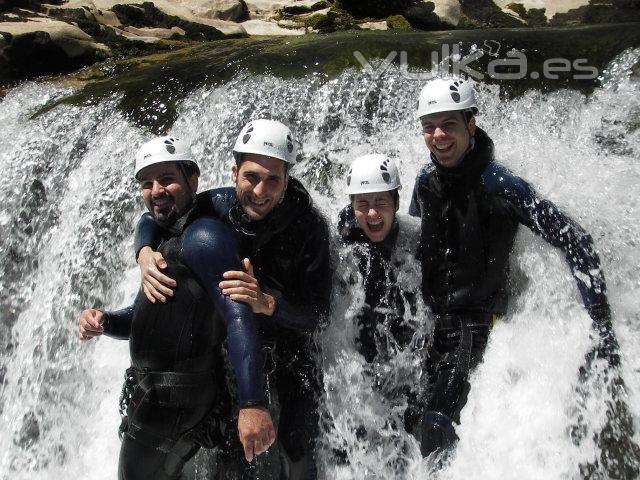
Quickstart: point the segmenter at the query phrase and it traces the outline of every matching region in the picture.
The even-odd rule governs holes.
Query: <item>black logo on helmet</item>
[[[164,141],[164,142],[166,150],[171,154],[174,154],[176,150],[175,146],[174,145],[175,139],[173,138],[169,138]]]
[[[251,133],[253,132],[253,125],[251,124],[249,124],[244,136],[243,136],[242,140],[243,144],[245,144],[249,141],[251,137]]]
[[[457,103],[459,103],[461,98],[458,89],[458,87],[464,83],[463,81],[456,81],[448,88],[451,90],[450,94],[453,101]]]
[[[382,177],[385,182],[386,183],[390,183],[391,177],[389,173],[388,172],[388,166],[389,160],[385,159],[380,166],[380,170],[382,171]]]
[[[287,134],[286,141],[287,139],[287,149],[290,154],[293,150],[293,138],[292,140],[291,134]]]

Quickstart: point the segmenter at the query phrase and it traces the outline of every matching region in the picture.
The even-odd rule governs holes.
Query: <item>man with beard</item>
[[[448,447],[457,439],[452,422],[458,423],[469,390],[468,375],[482,358],[493,321],[506,312],[509,262],[519,225],[524,225],[564,253],[598,337],[598,346],[592,355],[605,359],[613,368],[619,364],[618,345],[612,326],[604,276],[591,237],[575,222],[550,202],[540,197],[528,183],[494,161],[492,140],[476,123],[477,106],[471,81],[453,78],[432,80],[424,88],[419,96],[418,117],[421,121],[425,142],[431,154],[431,162],[420,171],[416,180],[409,214],[421,217],[421,234],[419,252],[423,275],[422,288],[424,298],[436,316],[434,337],[426,365],[425,394],[419,432],[423,456]]]
[[[234,230],[243,258],[244,270],[235,269],[226,272],[220,286],[225,296],[249,305],[256,315],[263,347],[268,354],[265,365],[268,392],[275,391],[280,409],[278,438],[284,458],[283,477],[291,479],[314,479],[316,475],[314,451],[318,428],[318,400],[321,394],[321,384],[314,357],[315,351],[312,335],[329,309],[331,285],[328,230],[324,219],[312,205],[311,198],[300,182],[289,175],[289,170],[296,160],[295,142],[289,128],[277,121],[261,119],[249,122],[240,132],[233,149],[235,164],[232,168],[232,177],[236,187],[219,188],[205,192],[198,197],[198,212],[219,218]],[[162,301],[173,294],[170,287],[176,285],[170,275],[166,276],[156,268],[164,266],[163,259],[143,245],[157,245],[156,223],[147,214],[138,225],[138,261],[143,271],[143,287],[148,296]],[[221,476],[251,478],[252,472],[237,454],[238,445],[230,445],[228,462],[223,462]]]
[[[264,452],[276,438],[269,412],[263,407],[262,356],[253,313],[248,307],[223,295],[218,286],[224,272],[241,266],[233,233],[220,221],[195,214],[199,169],[187,144],[174,137],[160,137],[145,143],[136,154],[135,172],[145,205],[161,229],[159,248],[167,262],[167,271],[181,283],[168,302],[150,302],[141,292],[132,307],[106,313],[92,308],[82,312],[79,322],[79,336],[84,341],[103,334],[122,339],[129,339],[132,365],[127,371],[123,402],[127,405],[127,414],[121,427],[123,436],[118,471],[120,480],[155,479],[175,479],[180,477],[184,464],[202,446],[212,448],[221,444],[224,424],[230,417],[230,404],[221,349],[225,337],[237,381],[238,399],[241,409],[238,424],[247,451],[257,454]]]

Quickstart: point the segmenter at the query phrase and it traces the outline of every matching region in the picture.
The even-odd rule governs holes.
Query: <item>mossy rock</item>
[[[200,40],[217,40],[229,37],[219,30],[211,26],[188,21],[175,16],[169,15],[161,11],[151,2],[145,2],[140,5],[134,5],[118,4],[113,6],[112,10],[124,26],[145,27],[156,27],[169,29],[173,27],[178,27],[185,31],[186,38]]]
[[[328,15],[324,14],[314,14],[304,19],[304,23],[305,27],[314,28],[312,29],[320,30],[331,25],[332,21]]]
[[[478,27],[499,28],[518,28],[522,27],[522,23],[515,18],[505,13],[491,0],[475,0],[471,1],[461,1],[461,9],[464,16],[475,21],[466,24],[470,26],[477,23]]]
[[[405,17],[401,15],[394,15],[387,18],[386,22],[389,29],[398,30],[406,30],[411,28],[411,24],[407,21]]]

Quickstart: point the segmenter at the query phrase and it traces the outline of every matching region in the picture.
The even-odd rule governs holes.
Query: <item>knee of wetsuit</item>
[[[426,411],[422,417],[420,427],[420,440],[421,454],[425,457],[436,451],[444,451],[453,446],[458,439],[451,419],[445,415],[441,413],[433,411]]]

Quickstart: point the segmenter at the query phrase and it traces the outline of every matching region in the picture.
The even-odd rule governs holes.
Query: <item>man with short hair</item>
[[[243,258],[244,270],[234,269],[225,273],[219,288],[230,298],[248,304],[256,315],[263,344],[268,353],[265,366],[268,391],[276,390],[280,409],[278,440],[287,459],[285,470],[289,479],[312,479],[316,477],[314,450],[318,427],[318,401],[321,394],[321,384],[314,356],[315,350],[312,336],[321,320],[329,312],[331,281],[328,230],[324,219],[312,205],[311,198],[300,182],[288,174],[296,158],[295,142],[289,128],[274,120],[258,119],[245,124],[233,148],[235,164],[232,168],[232,177],[236,187],[218,188],[199,195],[199,211],[221,219],[235,231]],[[136,245],[147,291],[161,300],[171,295],[171,279],[158,271],[155,265],[162,261],[147,248],[139,249],[145,245],[156,245],[155,222],[146,215],[138,225],[139,240]],[[230,460],[222,468],[240,468],[242,475],[251,476],[246,466]]]
[[[420,171],[416,180],[409,213],[422,219],[419,253],[423,274],[422,289],[424,298],[436,316],[434,339],[426,367],[426,397],[420,425],[421,450],[424,456],[450,445],[457,439],[452,422],[458,423],[469,390],[468,375],[482,359],[493,320],[505,312],[508,295],[507,285],[509,261],[519,225],[524,225],[564,252],[593,325],[599,336],[597,356],[605,359],[614,367],[619,364],[618,345],[612,326],[604,276],[591,237],[576,223],[550,202],[540,197],[528,183],[494,161],[492,140],[476,123],[477,106],[471,81],[453,78],[432,80],[420,93],[418,111],[426,144],[431,154],[431,162]]]
[[[226,385],[221,347],[225,338],[237,381],[240,401],[248,407],[239,420],[238,428],[245,436],[245,449],[256,455],[266,451],[276,437],[268,410],[261,407],[264,390],[262,375],[262,355],[257,334],[257,325],[249,308],[224,296],[218,286],[224,272],[241,266],[236,243],[232,232],[219,220],[195,215],[199,169],[187,144],[175,137],[160,137],[145,143],[137,153],[135,171],[145,205],[161,229],[159,249],[166,260],[168,272],[181,283],[168,302],[152,303],[140,292],[133,306],[117,311],[107,312],[91,309],[83,311],[79,320],[79,336],[84,341],[103,334],[122,339],[129,339],[132,365],[127,371],[123,401],[127,406],[118,471],[120,480],[179,478],[185,462],[191,458],[202,445],[211,448],[221,445],[224,425],[230,416],[229,394]]]

